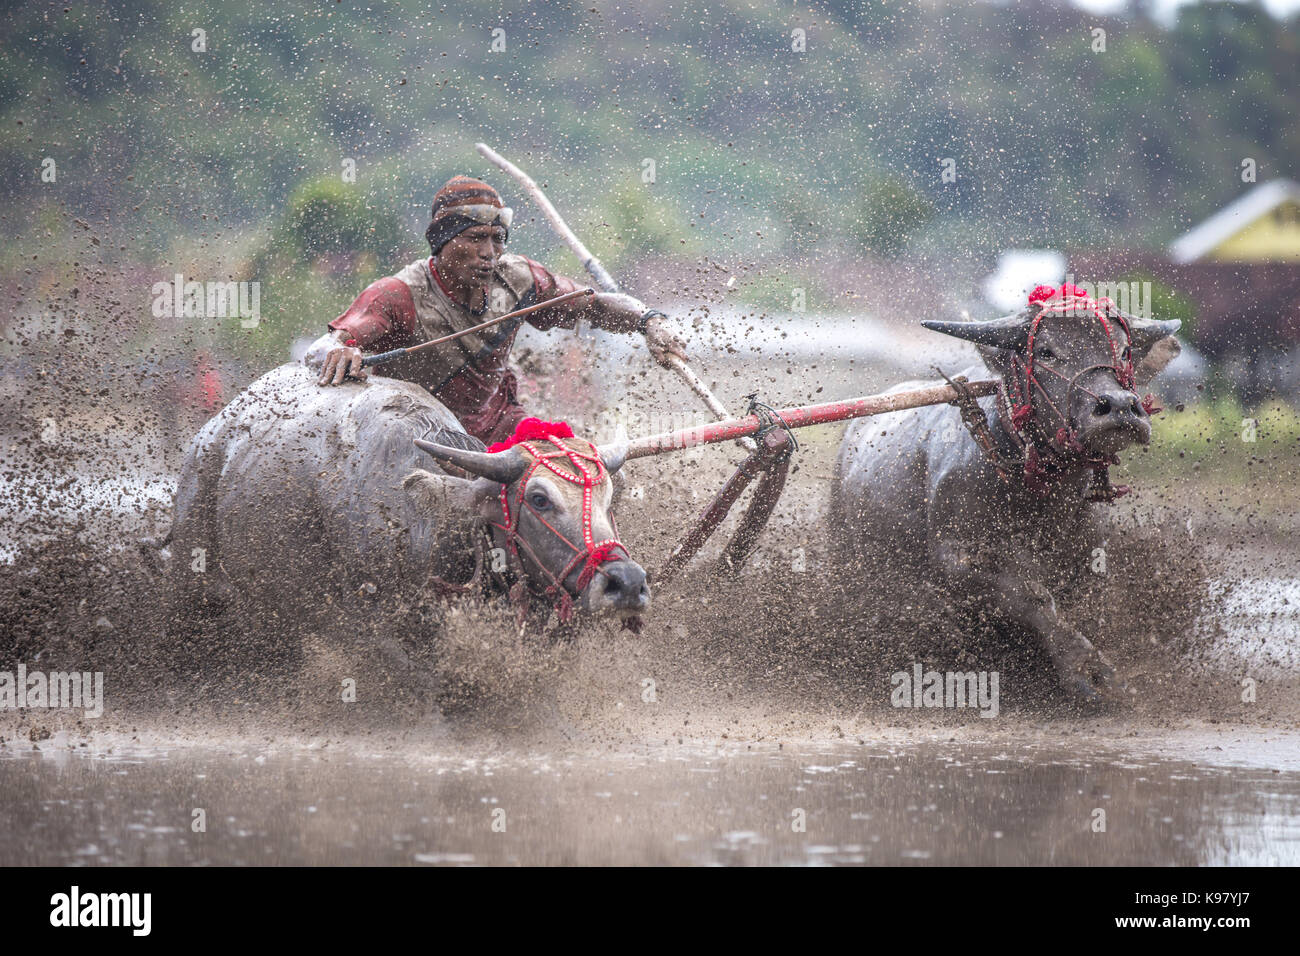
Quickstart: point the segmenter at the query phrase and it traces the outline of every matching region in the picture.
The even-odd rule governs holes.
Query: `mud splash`
[[[661,588],[640,637],[597,622],[560,641],[520,633],[507,606],[432,603],[375,619],[350,647],[324,646],[308,628],[288,635],[302,647],[301,666],[285,667],[265,620],[208,620],[170,604],[137,537],[165,530],[147,502],[157,482],[123,477],[121,492],[76,503],[43,465],[44,485],[27,485],[28,467],[9,471],[27,498],[11,539],[14,561],[0,566],[0,665],[104,671],[107,715],[97,721],[39,709],[0,712],[0,863],[339,863],[1296,863],[1300,776],[1297,630],[1288,597],[1300,579],[1300,556],[1286,530],[1168,483],[1151,485],[1114,514],[1105,572],[1058,582],[1065,615],[1111,657],[1135,693],[1114,712],[1084,715],[1061,697],[1042,653],[1019,636],[982,624],[932,582],[901,579],[885,557],[875,567],[841,565],[825,542],[824,489],[836,433],[811,434],[758,555],[737,578],[710,574],[716,543],[674,587]],[[619,523],[634,554],[657,567],[728,471],[729,449],[629,464]],[[894,708],[891,675],[914,667],[999,673],[1001,699],[996,720],[972,710]],[[413,656],[403,671],[366,651],[373,638],[399,632]],[[192,830],[194,809],[206,811],[206,833]],[[1106,811],[1106,831],[1093,830],[1097,809]]]

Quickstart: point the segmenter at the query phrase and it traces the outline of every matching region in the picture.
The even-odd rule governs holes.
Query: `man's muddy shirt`
[[[329,328],[344,331],[366,352],[380,352],[413,345],[451,334],[520,308],[548,300],[580,288],[571,280],[554,274],[537,263],[517,254],[502,254],[489,286],[485,311],[475,312],[452,299],[434,270],[432,258],[415,261],[395,275],[373,282]],[[435,395],[453,412],[470,433],[482,437],[491,432],[509,405],[515,404],[514,377],[509,368],[509,354],[522,321],[542,330],[573,327],[573,320],[565,314],[546,309],[383,364],[375,373],[417,383]]]

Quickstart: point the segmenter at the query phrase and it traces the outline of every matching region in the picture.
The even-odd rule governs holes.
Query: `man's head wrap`
[[[455,176],[436,193],[431,210],[431,220],[425,234],[434,255],[451,239],[470,228],[486,224],[497,225],[503,229],[507,240],[513,212],[510,208],[504,206],[496,190],[481,181],[465,176]]]

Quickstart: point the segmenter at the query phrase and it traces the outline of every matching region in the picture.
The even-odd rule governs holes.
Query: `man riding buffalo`
[[[454,333],[501,315],[576,291],[580,285],[523,256],[504,252],[513,215],[490,185],[468,177],[456,176],[436,193],[426,234],[432,256],[411,263],[396,274],[373,282],[312,346],[306,361],[322,365],[318,385],[339,385],[346,377],[364,379],[363,354],[410,346]],[[417,383],[435,396],[453,412],[469,434],[489,445],[506,440],[526,414],[517,397],[515,376],[508,366],[509,353],[523,317],[402,357],[384,366],[386,376]],[[568,300],[525,317],[536,329],[573,328],[579,317],[606,331],[644,333],[651,354],[662,364],[672,355],[687,357],[680,342],[667,329],[664,315],[625,293],[600,293]]]

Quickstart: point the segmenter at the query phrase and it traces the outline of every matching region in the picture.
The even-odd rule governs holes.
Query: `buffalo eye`
[[[1131,347],[1126,345],[1122,351],[1121,355],[1121,359],[1125,361],[1129,360],[1131,356]]]
[[[1049,346],[1041,346],[1036,352],[1036,357],[1047,360],[1051,360],[1056,358],[1055,352]]]
[[[542,492],[532,492],[528,497],[529,502],[536,510],[543,510],[550,507],[550,502],[548,497]]]

